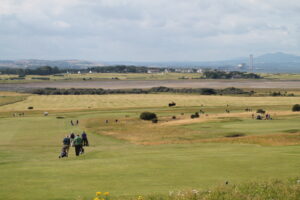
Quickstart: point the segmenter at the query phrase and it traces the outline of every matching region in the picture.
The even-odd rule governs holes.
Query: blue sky
[[[0,0],[0,59],[81,59],[97,61],[204,61],[228,59],[247,56],[251,53],[258,55],[265,53],[280,51],[300,55],[300,0],[294,0],[162,0]]]

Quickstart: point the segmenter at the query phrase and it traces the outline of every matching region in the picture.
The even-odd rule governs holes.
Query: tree
[[[144,112],[140,114],[140,119],[145,120],[150,120],[157,119],[157,117],[155,113],[149,112]]]
[[[297,112],[299,112],[300,110],[300,104],[296,104],[292,107],[292,111]]]

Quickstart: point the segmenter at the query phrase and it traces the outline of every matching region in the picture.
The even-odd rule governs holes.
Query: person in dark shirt
[[[84,131],[81,136],[83,142],[83,146],[89,146],[89,143],[87,138],[87,134],[84,132],[86,131]]]
[[[63,139],[63,149],[65,150],[66,154],[66,156],[68,156],[70,144],[71,144],[70,138],[71,137],[67,136]]]

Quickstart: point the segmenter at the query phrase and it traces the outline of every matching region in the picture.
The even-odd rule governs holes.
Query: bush
[[[231,133],[229,134],[228,134],[224,137],[241,137],[246,135],[243,133]]]
[[[30,79],[35,80],[50,80],[50,78],[48,77],[33,77]]]
[[[200,116],[198,112],[196,112],[196,113],[191,115],[191,118],[194,119],[195,118],[199,118]]]
[[[172,119],[176,119],[176,116],[172,116]]]
[[[300,111],[300,104],[296,104],[292,107],[292,111],[295,112],[296,112]]]
[[[152,118],[152,123],[157,123],[159,121],[157,120],[159,119],[155,118],[153,120]]]
[[[148,112],[144,112],[140,114],[140,119],[145,120],[150,120],[157,119],[157,117],[155,113]]]
[[[62,116],[58,116],[55,118],[60,119],[64,119],[64,117]]]
[[[29,109],[33,109],[33,107],[31,106],[29,107],[27,108]]]
[[[257,109],[256,113],[265,114],[266,111],[262,109]]]

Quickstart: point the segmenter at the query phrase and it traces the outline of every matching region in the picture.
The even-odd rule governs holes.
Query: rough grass
[[[89,130],[96,133],[104,135],[112,136],[118,139],[125,140],[137,144],[151,145],[166,144],[189,143],[205,142],[232,143],[244,143],[266,145],[293,145],[300,144],[299,131],[299,124],[300,116],[291,112],[278,112],[274,113],[273,120],[255,120],[251,118],[251,113],[216,114],[211,114],[207,117],[203,115],[198,119],[191,119],[178,113],[176,120],[171,118],[175,114],[171,112],[166,116],[167,112],[158,112],[160,121],[156,124],[140,120],[137,114],[132,113],[131,115],[115,117],[90,118],[83,121],[84,126]],[[117,117],[118,123],[113,122]],[[110,123],[104,123],[107,119]]]
[[[203,75],[200,73],[156,73],[152,74],[142,73],[95,73],[93,74],[66,74],[63,76],[55,76],[51,75],[47,76],[35,75],[29,75],[25,77],[25,80],[7,80],[10,78],[19,77],[16,75],[0,75],[0,83],[20,83],[33,82],[66,81],[76,81],[85,79],[87,80],[110,80],[114,78],[117,78],[121,80],[178,80],[183,78],[188,79],[200,78]],[[300,74],[264,74],[266,73],[260,75],[266,79],[277,80],[300,80]],[[43,77],[50,78],[50,80],[41,80],[31,79],[35,77]]]
[[[3,106],[16,103],[19,102],[23,101],[27,98],[25,96],[21,96],[15,95],[11,96],[7,96],[7,94],[4,95],[6,96],[0,96],[0,106]]]
[[[290,74],[282,73],[272,74],[268,73],[270,74],[261,74],[262,76],[263,77],[267,79],[283,80],[299,80],[300,78],[300,74],[298,73]]]
[[[275,180],[256,182],[250,182],[242,184],[234,184],[228,183],[228,185],[223,184],[217,187],[213,188],[209,190],[198,190],[196,189],[184,191],[170,191],[168,195],[151,195],[142,199],[149,200],[211,200],[271,200],[296,200],[300,199],[300,180],[296,178],[285,181],[279,180]]]
[[[0,75],[0,83],[15,83],[38,82],[61,81],[75,81],[82,80],[84,79],[88,81],[91,80],[111,80],[115,78],[117,78],[120,80],[177,80],[183,78],[188,79],[197,78],[201,77],[201,74],[197,73],[157,73],[153,74],[141,73],[94,73],[92,74],[66,74],[63,76],[58,76],[50,75],[46,76],[36,75],[29,75],[25,77],[25,80],[9,80],[9,78],[15,78],[19,76],[15,75]],[[43,77],[51,79],[49,80],[43,80],[31,79],[35,77]]]
[[[262,106],[275,107],[289,107],[300,102],[300,97],[245,97],[223,96],[188,95],[184,94],[127,94],[125,95],[119,94],[117,95],[66,95],[68,96],[61,95],[41,96],[35,95],[29,96],[26,100],[13,105],[3,106],[0,110],[24,110],[31,106],[38,110],[55,110],[94,109],[112,109],[117,108],[121,109],[126,108],[142,108],[163,107],[167,107],[169,103],[173,101],[176,102],[177,107],[195,106],[199,106],[210,107],[223,107],[228,104],[230,105],[230,109],[236,107],[242,108]]]

